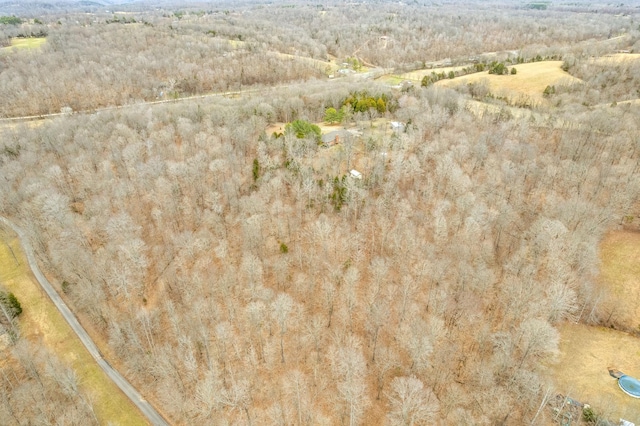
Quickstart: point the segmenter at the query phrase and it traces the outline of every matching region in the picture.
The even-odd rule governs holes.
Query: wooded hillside
[[[611,66],[609,79],[626,83],[602,83],[582,46],[574,50],[570,69],[586,83],[554,93],[551,107],[537,111],[559,120],[522,120],[503,99],[481,98],[492,107],[479,114],[469,108],[470,88],[414,87],[400,91],[375,80],[327,79],[325,72],[268,51],[318,58],[357,56],[366,62],[387,66],[507,49],[564,55],[559,46],[616,30],[629,18],[597,13],[598,20],[557,12],[514,8],[498,14],[484,5],[446,6],[405,6],[383,2],[348,7],[331,3],[326,7],[300,3],[290,8],[261,5],[199,16],[193,12],[182,18],[141,14],[152,25],[115,23],[55,24],[41,53],[16,52],[0,58],[1,116],[56,112],[65,104],[79,110],[155,99],[160,86],[170,80],[180,96],[252,86],[260,91],[167,104],[147,104],[3,126],[0,135],[0,212],[26,228],[44,266],[75,310],[107,344],[111,359],[174,424],[547,424],[553,415],[542,407],[548,382],[543,361],[554,358],[560,337],[556,326],[565,321],[606,324],[610,316],[602,304],[608,297],[596,283],[599,242],[605,232],[636,212],[640,186],[639,105],[608,106],[625,88],[639,89],[629,65]],[[353,93],[366,93],[395,105],[392,112],[374,109],[348,115],[341,126],[356,128],[367,136],[329,148],[319,146],[315,138],[267,132],[268,125],[302,119],[320,123],[328,107],[339,109]],[[241,52],[226,41],[243,27]],[[0,407],[0,423],[18,424],[5,407]],[[394,40],[392,49],[375,47],[382,34]],[[407,124],[401,133],[388,129],[390,119]],[[629,29],[625,43],[633,45],[638,33]],[[364,179],[348,176],[356,164]],[[319,167],[319,158],[328,158],[330,166]]]

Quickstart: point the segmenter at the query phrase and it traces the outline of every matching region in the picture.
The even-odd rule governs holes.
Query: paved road
[[[54,113],[25,116],[0,118],[0,124],[43,120],[70,115],[79,114],[96,114],[101,112],[161,104],[174,103],[179,103],[194,100],[220,97],[233,98],[250,94],[255,94],[262,93],[274,90],[281,90],[293,87],[296,84],[287,83],[279,85],[271,86],[260,88],[252,88],[233,91],[215,92],[172,99],[168,99],[149,101],[84,110],[76,111],[69,113]],[[376,78],[393,72],[393,68],[375,68],[368,72],[352,74],[346,77],[356,81]],[[340,81],[345,80],[342,78],[327,80],[329,82]]]
[[[33,273],[41,286],[76,334],[86,348],[102,369],[108,376],[140,410],[147,418],[152,425],[157,426],[170,425],[155,408],[148,402],[141,395],[127,380],[104,359],[98,348],[86,331],[79,322],[73,313],[39,269],[33,251],[25,234],[21,229],[5,218],[0,216],[0,222],[8,226],[17,234],[26,256],[29,265]]]
[[[171,103],[176,103],[193,100],[217,97],[235,97],[248,94],[258,93],[274,89],[283,89],[291,86],[288,84],[273,87],[245,89],[236,91],[216,92],[205,94],[177,98],[143,102],[98,108],[78,111],[74,111],[71,113],[54,113],[26,116],[0,118],[0,123],[6,123],[42,120],[74,114],[93,114],[108,111],[131,108],[147,105],[153,105]]]

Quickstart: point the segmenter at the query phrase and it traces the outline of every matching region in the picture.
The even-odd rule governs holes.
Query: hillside
[[[618,390],[614,380],[604,381],[600,363],[580,362],[584,377],[594,378],[602,391],[566,381],[567,348],[578,348],[600,359],[609,356],[578,344],[591,334],[599,349],[618,341],[637,343],[637,335],[620,336],[603,327],[632,328],[633,303],[623,304],[611,315],[617,297],[631,299],[624,289],[634,270],[620,267],[633,262],[636,246],[615,248],[615,230],[636,228],[640,190],[638,136],[640,84],[634,61],[598,62],[589,47],[595,39],[603,56],[637,44],[640,34],[630,29],[620,38],[607,37],[637,18],[637,11],[550,8],[544,11],[499,2],[407,5],[384,1],[356,5],[330,1],[323,5],[303,3],[230,2],[211,10],[198,5],[151,10],[133,2],[120,13],[51,11],[38,18],[48,30],[47,41],[38,48],[0,55],[0,115],[0,213],[24,228],[48,277],[112,362],[172,424],[347,424],[351,425],[404,424],[558,424],[563,420],[553,410],[557,395],[579,392],[603,420],[635,413],[603,402]],[[454,64],[503,49],[519,50],[520,63],[505,62],[515,75],[476,73],[422,85],[387,85],[421,63],[450,59]],[[6,349],[16,358],[20,345],[41,345],[58,356],[69,371],[83,371],[30,315],[17,319],[23,337]],[[0,365],[13,388],[38,382],[17,361]],[[0,424],[23,424],[12,408],[23,405],[0,399]],[[76,408],[81,395],[93,394],[89,378],[80,392],[57,404]],[[22,360],[41,359],[34,350],[21,353]],[[34,309],[35,299],[25,295],[24,307]],[[97,416],[109,417],[96,401]]]

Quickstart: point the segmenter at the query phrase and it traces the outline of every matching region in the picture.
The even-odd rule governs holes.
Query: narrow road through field
[[[154,426],[168,426],[169,424],[155,408],[148,402],[143,397],[127,380],[104,359],[97,346],[69,308],[40,270],[35,259],[34,253],[24,232],[18,227],[7,219],[0,216],[0,222],[12,229],[17,235],[25,253],[30,268],[39,283],[91,355],[106,374],[140,410]]]

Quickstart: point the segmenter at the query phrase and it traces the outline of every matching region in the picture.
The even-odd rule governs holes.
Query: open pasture
[[[16,49],[24,50],[35,49],[40,47],[46,42],[46,38],[42,37],[37,38],[34,37],[30,38],[11,38],[11,46],[6,47],[1,49],[0,50],[6,51],[10,51],[15,48]]]
[[[483,83],[487,84],[490,93],[497,97],[508,99],[511,103],[535,105],[544,102],[543,92],[547,86],[557,86],[578,84],[582,82],[561,69],[562,61],[543,61],[512,66],[518,71],[516,75],[495,75],[485,72],[470,74],[452,79],[447,79],[439,81],[435,84],[450,87],[454,87],[462,84]]]

